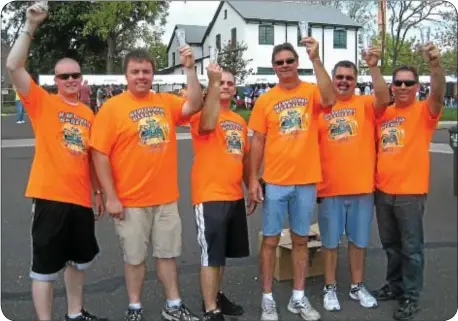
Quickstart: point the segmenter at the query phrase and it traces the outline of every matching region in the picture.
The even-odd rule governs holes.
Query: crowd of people
[[[399,304],[392,316],[397,320],[408,320],[416,314],[423,283],[424,255],[423,222],[429,183],[429,144],[443,107],[445,79],[438,48],[431,42],[424,45],[423,54],[431,69],[431,88],[427,99],[418,102],[419,77],[414,67],[402,66],[395,69],[392,81],[393,103],[386,83],[378,67],[380,48],[374,47],[362,52],[372,77],[373,95],[356,95],[357,67],[351,61],[339,61],[329,76],[320,60],[318,42],[310,36],[302,39],[316,76],[316,84],[300,81],[298,74],[299,59],[295,48],[289,43],[275,45],[272,54],[272,64],[279,82],[257,98],[248,124],[229,108],[236,89],[236,76],[212,63],[208,67],[208,87],[204,95],[194,68],[195,60],[190,45],[179,47],[180,61],[187,74],[186,93],[181,96],[150,91],[156,63],[146,50],[137,49],[126,54],[124,62],[127,90],[106,99],[96,116],[79,98],[82,82],[81,66],[71,58],[60,59],[55,66],[56,94],[50,94],[34,82],[25,68],[28,49],[34,33],[47,16],[47,11],[35,3],[27,9],[25,27],[9,53],[6,66],[33,125],[36,137],[35,154],[26,194],[33,202],[31,279],[33,301],[38,320],[50,320],[52,316],[53,282],[60,271],[64,270],[68,309],[65,320],[100,320],[83,308],[84,273],[99,252],[94,226],[106,211],[113,219],[122,249],[128,302],[125,321],[143,320],[142,297],[149,243],[155,260],[157,274],[164,287],[165,303],[160,315],[167,320],[182,321],[201,320],[183,304],[180,294],[176,259],[182,251],[182,227],[177,205],[178,197],[176,125],[189,124],[194,152],[191,176],[192,203],[197,227],[197,241],[201,248],[201,292],[203,299],[203,320],[224,320],[224,315],[242,315],[244,307],[231,301],[220,287],[227,259],[250,256],[247,219],[262,204],[262,244],[260,250],[261,320],[278,320],[277,304],[272,289],[275,253],[286,216],[291,230],[293,280],[291,296],[287,304],[288,311],[310,321],[322,317],[304,293],[308,267],[308,236],[313,213],[318,202],[318,221],[323,246],[322,253],[324,264],[323,307],[329,311],[341,310],[337,292],[337,249],[344,232],[347,239],[351,283],[348,287],[349,296],[364,308],[377,307],[378,301],[397,300]],[[364,284],[365,251],[370,235],[374,206],[380,239],[387,256],[386,283],[377,291],[369,291]],[[243,183],[249,193],[244,196]],[[254,132],[249,140],[248,129]]]

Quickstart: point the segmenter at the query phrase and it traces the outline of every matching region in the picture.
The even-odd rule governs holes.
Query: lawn
[[[441,117],[441,121],[457,121],[458,119],[458,108],[444,108]],[[248,122],[251,112],[251,110],[246,110],[240,109],[236,111],[238,113]]]

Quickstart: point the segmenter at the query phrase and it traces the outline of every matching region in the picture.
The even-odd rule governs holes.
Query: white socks
[[[292,295],[292,300],[295,301],[300,301],[304,296],[304,290],[293,290]]]

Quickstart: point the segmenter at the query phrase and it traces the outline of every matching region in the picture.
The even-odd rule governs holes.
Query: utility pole
[[[386,16],[387,0],[378,0],[378,32],[379,38],[381,41],[381,70],[383,74],[385,63],[385,58],[386,36]]]

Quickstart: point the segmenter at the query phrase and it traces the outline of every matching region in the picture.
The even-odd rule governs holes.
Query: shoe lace
[[[331,287],[329,287],[324,289],[324,293],[327,297],[328,299],[333,301],[337,300],[337,290],[335,286]]]
[[[262,307],[265,312],[269,314],[272,314],[276,312],[276,305],[275,301],[267,299],[264,299],[263,302]]]
[[[141,321],[142,319],[142,315],[141,310],[129,310],[127,317],[128,320],[131,321]]]
[[[187,321],[189,321],[198,320],[196,316],[183,304],[181,304],[181,306],[179,308],[180,319]]]

